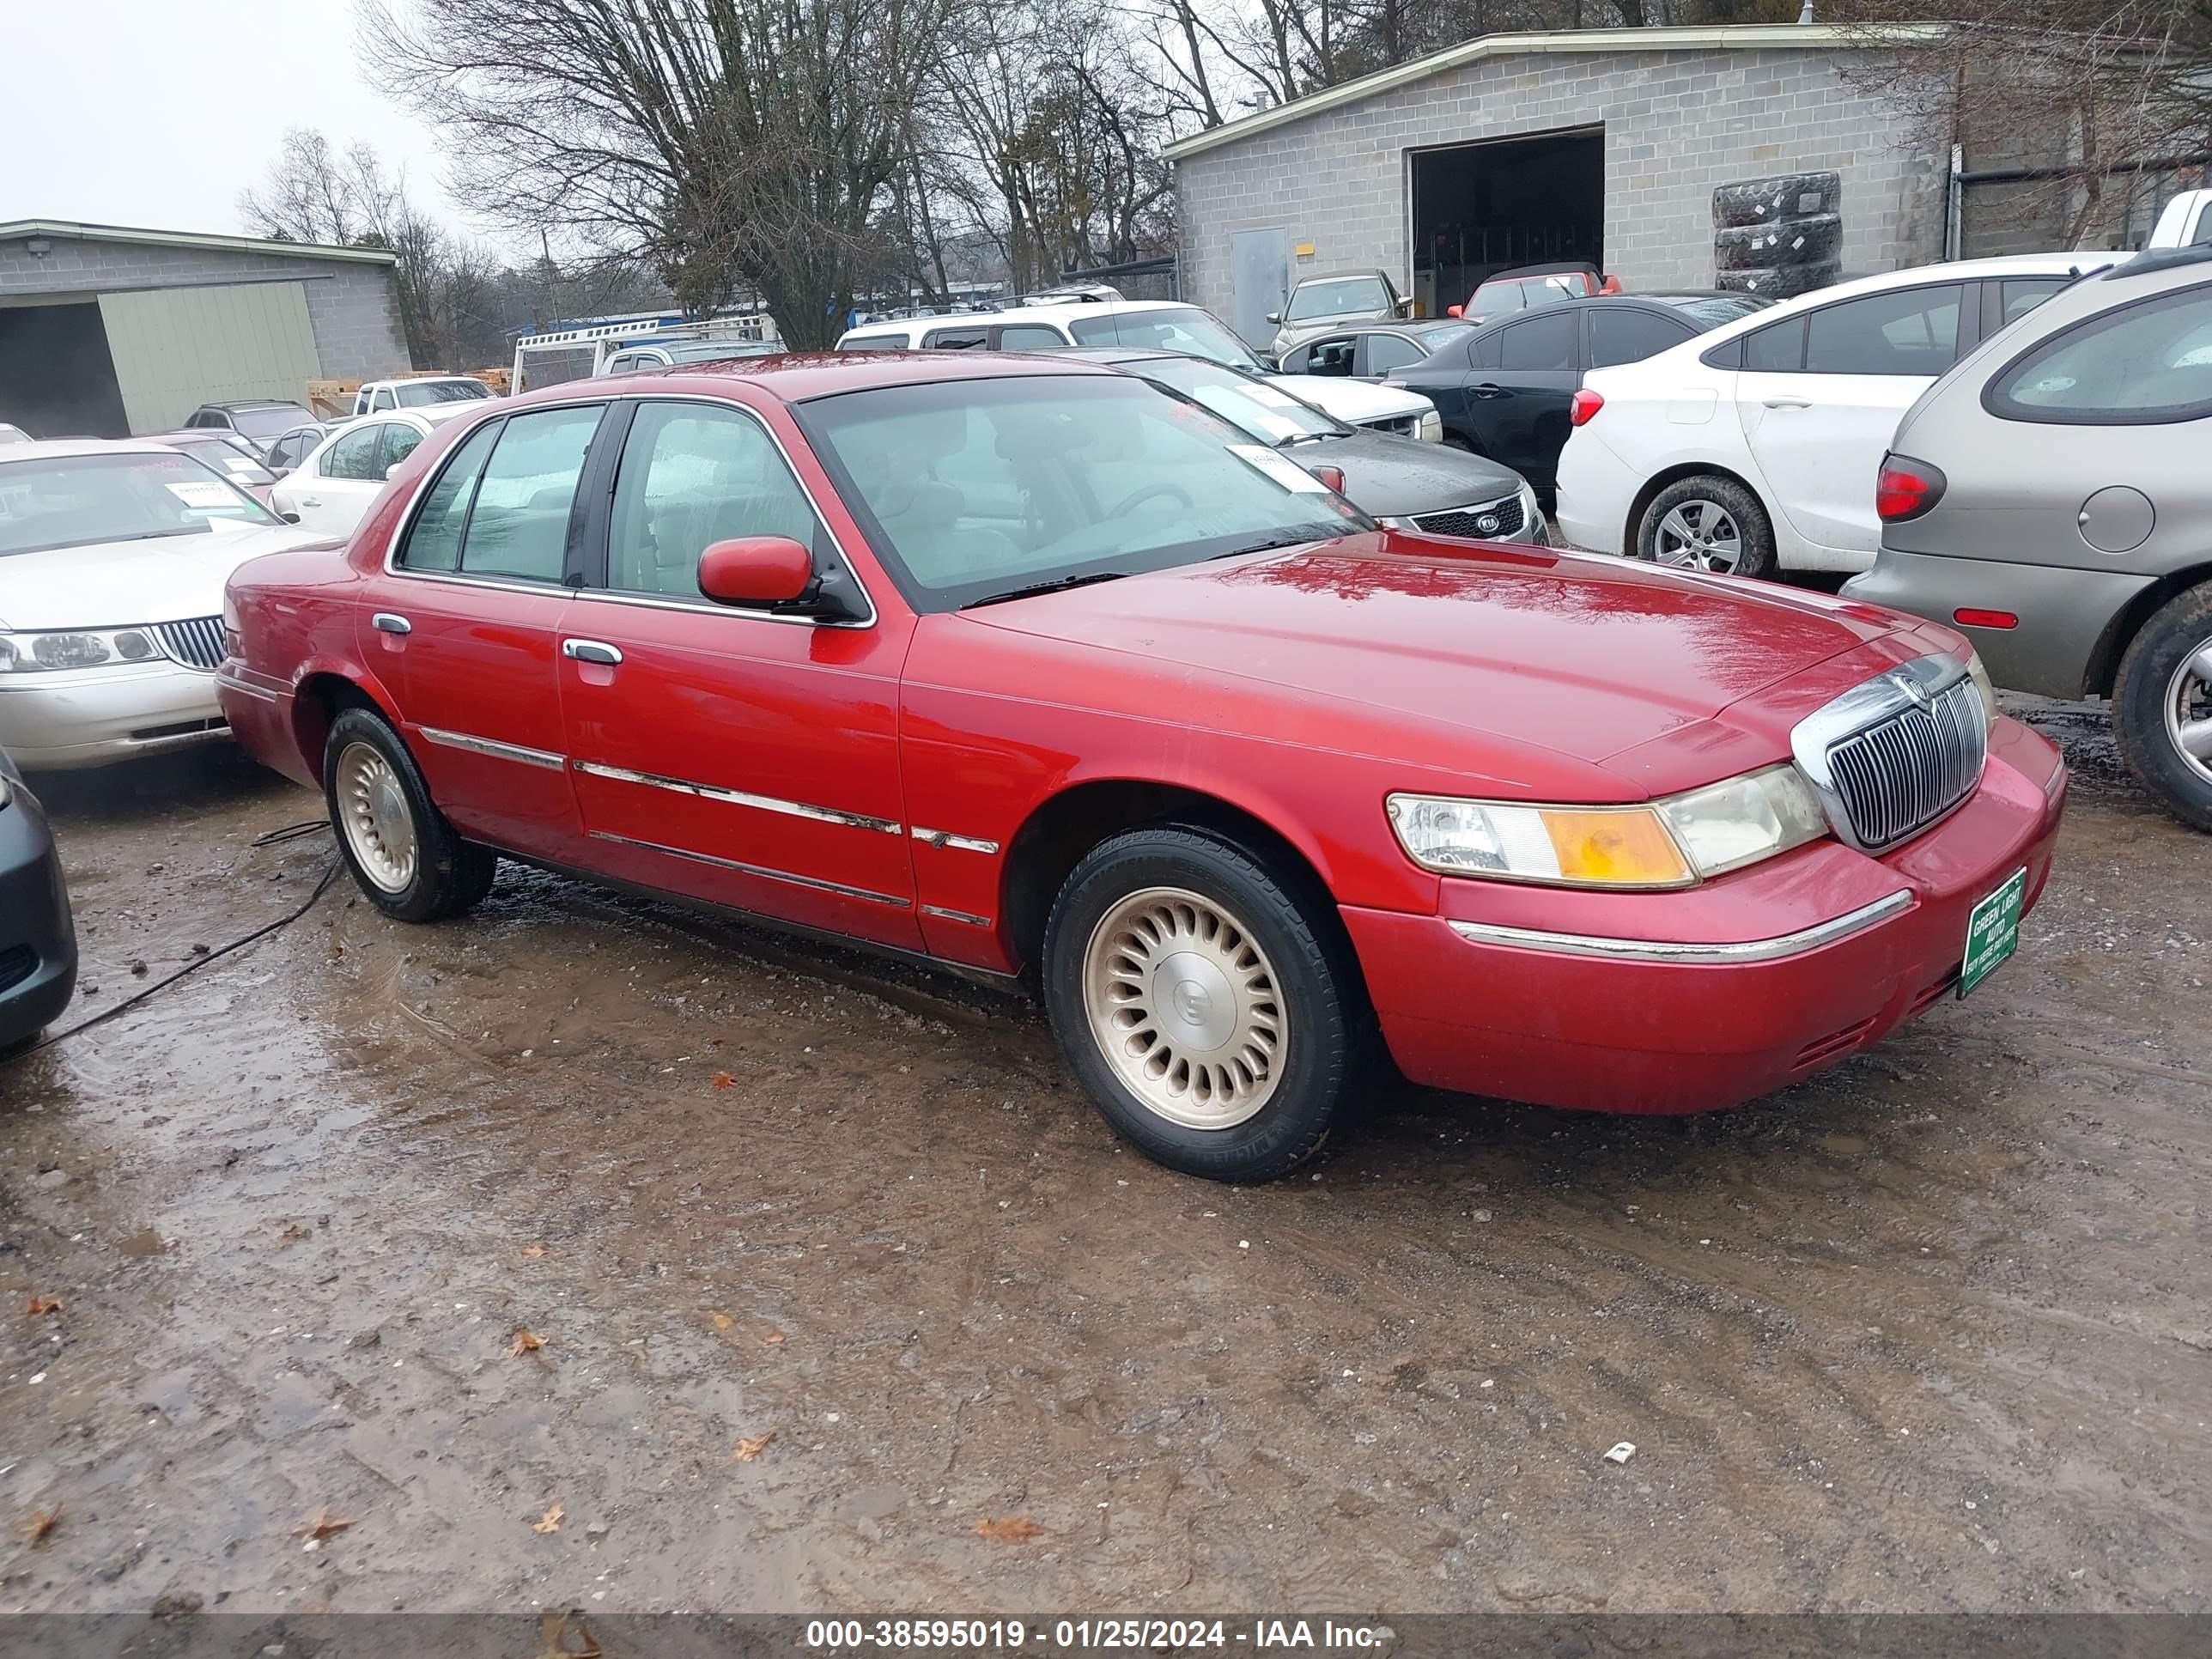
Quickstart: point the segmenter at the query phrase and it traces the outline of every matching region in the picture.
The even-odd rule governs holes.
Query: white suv
[[[2089,252],[1937,264],[1848,282],[1784,302],[1632,364],[1589,371],[1571,407],[1572,427],[1558,465],[1557,525],[1577,547],[1741,575],[1771,575],[1778,569],[1863,571],[1871,567],[1881,538],[1875,507],[1875,478],[1901,416],[1933,380],[1984,339],[2076,278],[2129,256]]]
[[[924,349],[1054,350],[1074,347],[1132,347],[1181,353],[1267,376],[1291,393],[1348,426],[1431,441],[1441,441],[1442,427],[1432,402],[1415,392],[1342,378],[1277,374],[1214,316],[1194,306],[1172,301],[1102,300],[1019,306],[995,312],[937,314],[864,325],[847,331],[836,344],[839,351],[898,351]]]

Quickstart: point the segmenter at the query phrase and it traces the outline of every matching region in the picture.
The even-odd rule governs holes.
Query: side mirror
[[[1453,305],[1447,307],[1447,316],[1453,319],[1460,319],[1463,313],[1463,307],[1457,305]]]
[[[1316,465],[1308,469],[1316,480],[1340,495],[1344,491],[1346,482],[1343,471],[1334,465]]]
[[[701,555],[697,583],[702,595],[721,604],[751,606],[786,605],[804,598],[814,582],[813,562],[808,549],[797,541],[785,537],[764,536],[729,539],[711,544]]]
[[[1271,312],[1266,314],[1265,321],[1272,325],[1280,325],[1282,320],[1282,314],[1279,312]]]
[[[285,523],[295,525],[301,522],[301,515],[295,511],[284,511],[278,515]]]
[[[279,481],[290,475],[293,469],[288,465],[270,469],[270,477],[272,481]]]
[[[404,465],[404,461],[393,463],[385,469],[383,475],[384,479],[388,481],[396,476],[400,471]]]

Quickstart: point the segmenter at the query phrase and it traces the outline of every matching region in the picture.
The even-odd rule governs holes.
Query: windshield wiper
[[[1121,579],[1130,573],[1108,570],[1052,579],[988,595],[963,604],[959,609],[964,610]]]
[[[1322,528],[1316,533],[1316,526],[1308,526],[1305,530],[1282,533],[1247,543],[1207,556],[1210,562],[1303,545],[1340,533],[1334,529]]]

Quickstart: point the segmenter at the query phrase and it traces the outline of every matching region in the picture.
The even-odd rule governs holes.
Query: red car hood
[[[1205,720],[1202,703],[1191,698],[1193,673],[1266,684],[1301,700],[1321,700],[1401,716],[1409,733],[1447,726],[1595,763],[1711,721],[1732,705],[1909,626],[1907,618],[1779,588],[1678,574],[1618,559],[1500,545],[1443,544],[1395,532],[1344,539],[1290,553],[1182,568],[969,611],[967,619],[1000,629],[1140,658],[1178,668],[1179,707],[1157,712]],[[1876,662],[1841,674],[1838,689],[1880,670]],[[1648,781],[1653,770],[1641,763],[1615,773]]]

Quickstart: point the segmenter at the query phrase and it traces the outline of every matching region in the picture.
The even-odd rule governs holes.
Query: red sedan
[[[1872,607],[1599,557],[1383,532],[1278,450],[1140,380],[1053,358],[963,355],[749,361],[557,386],[452,422],[415,452],[348,544],[262,557],[233,576],[221,697],[234,732],[269,765],[325,791],[345,859],[368,898],[393,917],[428,922],[474,904],[505,856],[641,887],[1035,986],[1076,1073],[1113,1127],[1164,1164],[1226,1180],[1277,1176],[1319,1148],[1387,1053],[1416,1082],[1557,1106],[1669,1113],[1733,1105],[1830,1066],[2002,961],[2046,877],[2065,787],[2056,750],[1997,711],[1969,647],[1950,630]]]

